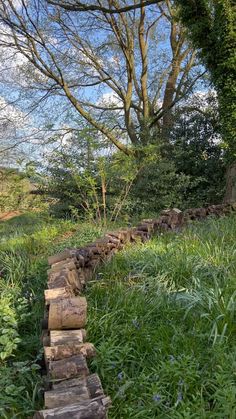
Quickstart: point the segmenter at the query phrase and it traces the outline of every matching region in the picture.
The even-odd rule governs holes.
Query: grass
[[[68,220],[61,221],[53,219],[43,214],[28,213],[4,222],[0,222],[0,290],[1,294],[0,303],[0,418],[6,419],[25,418],[32,416],[34,411],[42,406],[42,380],[40,376],[40,361],[42,357],[42,352],[40,343],[41,323],[44,308],[43,293],[46,284],[47,256],[67,247],[79,246],[92,241],[104,232],[101,228],[87,224],[80,225]]]
[[[88,290],[89,313],[88,328],[89,340],[93,342],[98,350],[98,356],[92,363],[92,369],[100,374],[106,393],[112,397],[113,405],[109,415],[110,419],[157,418],[226,418],[235,419],[236,415],[236,244],[236,223],[235,216],[216,220],[209,219],[201,223],[193,224],[178,234],[166,234],[153,239],[144,245],[130,246],[114,257],[111,262],[98,272],[97,277]]]
[[[88,331],[89,339],[98,348],[98,356],[91,364],[91,370],[99,373],[106,392],[112,397],[113,406],[109,414],[109,419],[150,418],[223,418],[236,419],[236,345],[235,299],[236,289],[236,221],[234,216],[217,220],[209,220],[191,225],[180,233],[166,234],[155,238],[143,245],[128,246],[97,272],[96,277],[88,287],[87,294],[89,305]],[[1,293],[0,308],[0,417],[4,419],[27,418],[32,416],[34,411],[42,406],[42,391],[43,385],[39,370],[42,354],[39,340],[43,310],[43,292],[46,282],[47,256],[67,247],[78,247],[92,241],[103,233],[104,229],[86,224],[80,225],[67,220],[59,221],[42,214],[28,213],[0,224],[0,289]]]

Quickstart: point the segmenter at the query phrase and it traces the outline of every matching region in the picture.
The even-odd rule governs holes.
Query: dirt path
[[[8,212],[0,213],[0,221],[6,221],[17,216],[21,215],[21,212],[19,211],[10,211]]]

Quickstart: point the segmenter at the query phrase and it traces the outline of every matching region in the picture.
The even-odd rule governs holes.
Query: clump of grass
[[[236,273],[235,243],[236,229],[236,219],[232,217],[192,224],[179,234],[166,234],[153,239],[145,244],[127,247],[102,269],[88,291],[89,307],[88,331],[90,340],[95,343],[98,350],[98,356],[92,363],[92,368],[99,373],[106,391],[112,398],[114,404],[109,416],[114,419],[123,418],[236,418],[236,382],[235,378],[236,356],[236,305],[235,301],[236,289],[235,281]]]

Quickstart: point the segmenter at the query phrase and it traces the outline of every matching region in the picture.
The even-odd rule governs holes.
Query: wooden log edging
[[[44,330],[43,335],[44,355],[49,384],[49,388],[44,395],[45,409],[35,413],[33,419],[69,418],[76,419],[107,419],[107,411],[111,404],[110,398],[105,395],[98,374],[90,374],[87,363],[87,358],[95,357],[96,353],[93,344],[86,341],[87,302],[85,297],[81,295],[86,283],[92,278],[97,267],[109,259],[126,244],[139,241],[144,242],[159,231],[178,230],[191,220],[203,219],[209,216],[221,216],[236,211],[236,204],[223,204],[221,205],[212,205],[206,208],[192,208],[183,212],[177,209],[163,211],[158,219],[145,219],[136,227],[106,233],[104,237],[84,247],[77,249],[66,249],[62,252],[48,258],[50,268],[48,272],[48,288],[45,292],[45,317],[43,321]]]

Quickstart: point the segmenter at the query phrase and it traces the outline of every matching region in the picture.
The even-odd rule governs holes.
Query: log
[[[81,344],[85,341],[86,337],[86,331],[83,329],[78,329],[80,330],[60,331],[54,330],[50,331],[50,345],[53,347],[61,345],[74,344]]]
[[[78,275],[77,270],[62,269],[61,271],[55,272],[50,274],[48,280],[48,288],[51,289],[61,287],[71,286],[74,290],[81,290],[83,286],[82,282],[80,280]]]
[[[63,287],[59,288],[49,289],[44,291],[45,301],[46,305],[48,305],[53,301],[71,297],[73,295],[73,291],[72,288],[67,286],[68,287]]]
[[[99,378],[97,374],[91,374],[93,375],[89,375],[86,377],[74,378],[53,383],[53,387],[51,387],[55,390],[68,388],[76,386],[81,385],[81,382],[87,385],[89,389],[90,397],[95,397],[99,396],[103,394],[103,391],[101,383]],[[102,394],[101,392],[102,389]]]
[[[108,234],[106,234],[106,236],[108,239],[109,240],[108,243],[111,243],[117,246],[119,246],[120,242],[121,241],[117,238]]]
[[[50,337],[48,331],[49,330],[43,330],[41,336],[41,341],[43,345],[43,346],[47,346],[50,345]]]
[[[55,255],[48,257],[48,264],[51,265],[65,260],[66,259],[70,258],[74,256],[75,250],[65,249],[65,250]]]
[[[88,391],[86,385],[82,385],[78,386],[65,389],[48,391],[44,393],[44,399],[45,407],[46,409],[55,408],[57,407],[69,405],[73,403],[79,403],[90,399]]]
[[[108,408],[111,404],[111,401],[109,397],[104,397],[97,400],[89,400],[82,403],[74,404],[63,407],[52,409],[43,410],[35,413],[33,419],[77,419],[106,419],[107,415],[106,413]]]
[[[49,362],[49,372],[50,380],[53,381],[57,381],[71,378],[76,377],[80,377],[85,376],[89,374],[89,372],[86,360],[82,355],[76,355],[65,359],[54,361]]]
[[[47,285],[49,289],[59,288],[66,287],[69,285],[69,282],[67,278],[67,275],[60,272],[59,275],[57,275],[53,277],[50,274],[49,279]]]
[[[77,329],[85,326],[87,318],[87,302],[85,297],[72,297],[67,299],[52,301],[49,307],[48,329],[51,330],[73,329]]]
[[[86,358],[90,358],[95,356],[96,355],[96,351],[94,345],[90,343],[72,344],[74,343],[67,342],[69,343],[65,345],[51,346],[53,347],[49,346],[44,347],[44,351],[45,359],[46,362],[54,360],[58,360],[81,354],[82,355]]]
[[[62,269],[66,269],[71,270],[76,269],[76,267],[74,259],[70,259],[66,260],[54,265],[53,264],[51,268],[47,270],[47,274],[50,275],[53,273],[61,271]]]
[[[50,391],[46,391],[44,395],[45,408],[53,408],[63,406],[74,403],[79,403],[83,401],[100,397],[104,397],[104,394],[100,380],[97,374],[93,374],[85,378],[79,379],[66,380],[61,383],[65,383],[73,381],[77,381],[77,385],[73,386],[67,385],[62,388],[58,387],[58,388]]]
[[[63,260],[61,261],[51,265],[51,269],[56,271],[60,270],[64,268],[64,266],[67,266],[68,265],[69,270],[71,265],[72,267],[74,262],[75,264],[76,259],[74,258],[69,258],[65,260]]]

